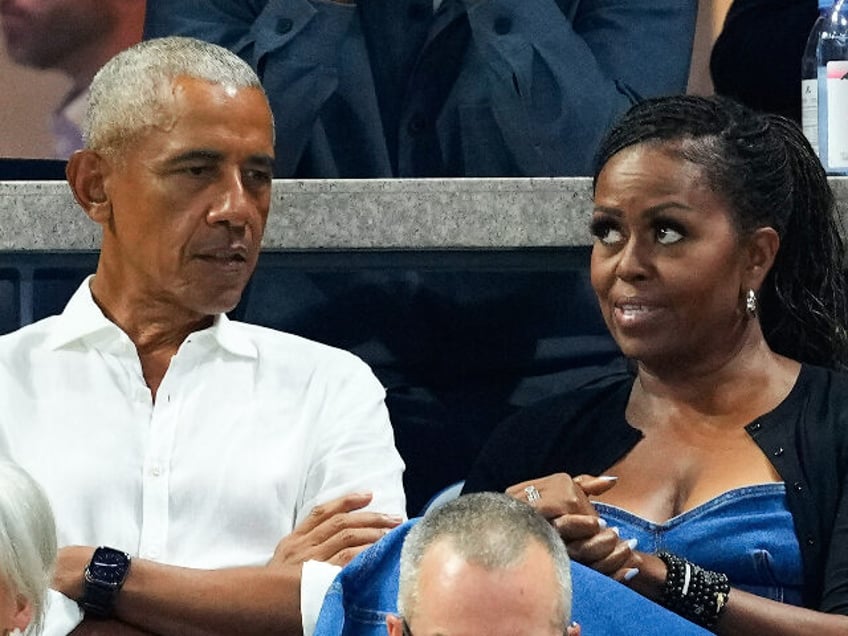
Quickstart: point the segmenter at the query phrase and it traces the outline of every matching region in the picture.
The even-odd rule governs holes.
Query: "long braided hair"
[[[728,202],[741,236],[767,225],[775,229],[781,240],[774,264],[759,294],[760,320],[767,343],[776,352],[803,362],[840,369],[848,369],[848,296],[844,266],[845,250],[834,198],[823,168],[797,124],[780,116],[757,113],[729,99],[718,97],[677,96],[648,100],[633,107],[606,136],[597,155],[593,182],[609,159],[624,148],[642,143],[674,143],[676,152],[684,159],[701,167],[710,187]]]

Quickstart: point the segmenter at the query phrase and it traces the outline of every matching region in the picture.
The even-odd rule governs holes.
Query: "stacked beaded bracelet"
[[[713,628],[727,602],[730,589],[729,580],[725,574],[709,571],[668,552],[662,551],[656,555],[667,565],[667,574],[663,590],[662,605],[687,619],[708,629]]]

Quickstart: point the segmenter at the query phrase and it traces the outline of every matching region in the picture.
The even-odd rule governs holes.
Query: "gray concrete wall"
[[[272,207],[263,244],[267,250],[492,249],[504,249],[590,245],[588,222],[591,209],[591,181],[586,178],[511,179],[275,181]],[[65,182],[0,182],[0,252],[59,251],[95,251],[99,244],[99,228],[77,207]],[[848,177],[831,179],[844,219],[848,208]]]

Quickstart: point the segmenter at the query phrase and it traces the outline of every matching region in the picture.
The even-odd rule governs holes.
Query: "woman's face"
[[[661,144],[639,144],[620,151],[609,160],[597,178],[592,228],[595,237],[591,262],[591,281],[608,327],[624,354],[652,366],[700,364],[720,360],[739,346],[745,326],[743,299],[747,257],[733,223],[729,207],[720,195],[711,190],[700,167],[674,155],[669,147]]]

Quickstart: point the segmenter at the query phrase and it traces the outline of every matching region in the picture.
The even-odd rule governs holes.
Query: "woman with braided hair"
[[[526,499],[556,527],[573,559],[606,574],[690,620],[722,634],[848,634],[848,373],[848,297],[843,269],[844,253],[833,197],[824,172],[797,125],[781,117],[758,114],[727,99],[679,96],[643,102],[627,113],[602,143],[595,171],[591,278],[605,321],[624,354],[633,361],[633,372],[542,401],[511,418],[495,431],[468,477],[465,491],[502,490]]]

